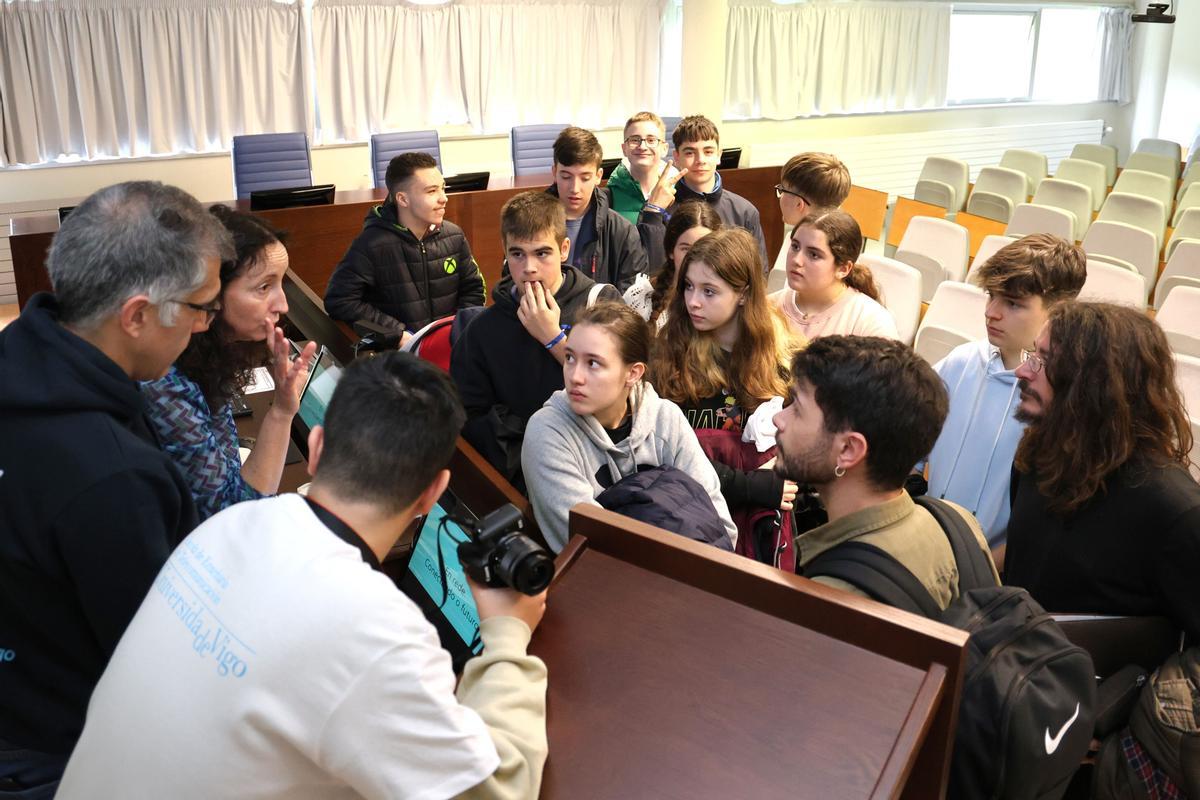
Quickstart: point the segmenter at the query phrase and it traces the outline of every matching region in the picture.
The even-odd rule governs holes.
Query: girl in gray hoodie
[[[579,502],[591,503],[609,485],[636,472],[639,467],[670,466],[684,471],[706,489],[734,544],[737,536],[715,472],[681,410],[673,403],[658,396],[653,387],[642,379],[649,356],[651,338],[648,324],[634,311],[623,304],[603,302],[581,313],[568,339],[563,369],[565,389],[556,391],[528,423],[522,455],[522,467],[535,515],[546,541],[556,553],[564,547],[568,538],[568,512]]]

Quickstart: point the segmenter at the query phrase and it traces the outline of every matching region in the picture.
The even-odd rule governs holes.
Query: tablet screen
[[[302,395],[298,414],[308,431],[323,423],[325,412],[341,374],[341,368],[327,350],[323,346],[311,368],[311,374]]]
[[[438,630],[443,646],[451,653],[457,666],[473,655],[482,651],[482,644],[477,641],[479,626],[478,612],[458,557],[458,544],[469,537],[454,521],[441,525],[447,514],[442,503],[434,505],[417,535],[402,588],[422,609]],[[439,570],[439,541],[441,549],[441,563],[444,569]]]

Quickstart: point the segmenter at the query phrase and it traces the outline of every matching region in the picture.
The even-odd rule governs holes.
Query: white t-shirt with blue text
[[[451,660],[418,607],[364,561],[360,551],[325,528],[298,494],[233,505],[202,524],[174,551],[123,637],[90,702],[86,725],[62,782],[59,797],[215,798],[219,797],[300,798],[378,797],[429,800],[451,797],[484,781],[500,762],[485,724],[473,710],[457,704]]]

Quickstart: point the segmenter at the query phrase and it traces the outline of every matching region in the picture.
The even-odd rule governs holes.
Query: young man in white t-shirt
[[[449,655],[421,611],[377,567],[412,520],[430,510],[449,482],[448,463],[465,416],[447,375],[407,353],[394,353],[355,362],[345,371],[328,409],[324,428],[316,427],[308,439],[313,482],[307,498],[292,494],[235,505],[206,521],[173,553],[119,644],[90,702],[85,730],[70,760],[58,797],[71,797],[442,798],[457,797],[536,798],[547,751],[545,724],[546,666],[525,649],[544,611],[545,594],[530,598],[507,589],[472,587],[481,620],[484,653],[468,662],[456,689]]]

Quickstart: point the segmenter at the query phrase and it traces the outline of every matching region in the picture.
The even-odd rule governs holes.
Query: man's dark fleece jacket
[[[639,273],[648,273],[648,263],[645,251],[641,244],[637,228],[612,208],[609,193],[598,187],[594,192],[588,209],[583,217],[578,241],[571,241],[569,257],[571,263],[593,281],[612,284],[623,293],[635,280]],[[558,198],[557,185],[551,185],[546,192]]]
[[[466,327],[453,348],[450,373],[458,388],[467,416],[462,436],[519,489],[523,489],[520,473],[520,448],[527,421],[549,398],[552,393],[564,387],[562,366],[544,346],[527,332],[517,315],[520,298],[511,276],[505,275],[493,292],[493,303]],[[562,264],[563,281],[553,296],[560,309],[560,324],[571,325],[579,313],[587,307],[590,291],[594,283],[574,267]],[[620,296],[612,286],[605,286],[596,299],[620,301]]]
[[[399,222],[394,202],[387,202],[370,210],[364,222],[364,229],[354,240],[333,273],[326,288],[324,300],[326,312],[334,319],[350,322],[365,319],[396,332],[419,330],[433,320],[452,315],[460,308],[483,305],[485,297],[484,282],[462,229],[447,221],[420,240]]]
[[[773,262],[768,258],[764,234],[762,230],[759,211],[747,200],[739,195],[723,189],[721,175],[717,173],[712,191],[705,193],[694,191],[683,179],[676,184],[675,202],[668,214],[679,204],[691,200],[701,200],[711,205],[726,226],[736,225],[745,229],[757,238],[765,272],[769,272]],[[657,212],[642,210],[638,220],[638,232],[654,273],[665,264],[664,236],[666,220]]]
[[[169,457],[161,451],[143,417],[144,403],[136,382],[102,352],[58,323],[54,296],[41,293],[32,298],[19,318],[0,332],[0,646],[6,653],[0,660],[0,739],[12,746],[53,754],[68,755],[81,732],[89,697],[117,643],[173,549],[197,523],[189,488]]]

